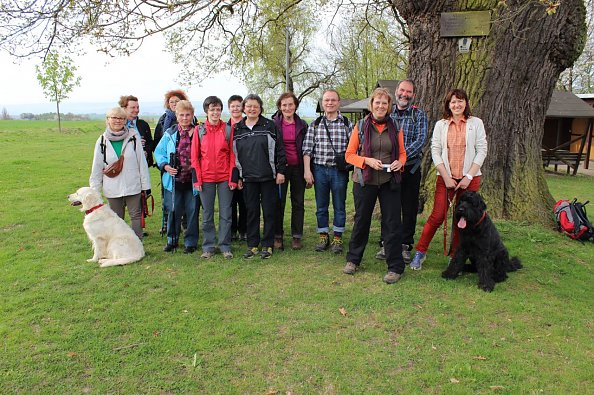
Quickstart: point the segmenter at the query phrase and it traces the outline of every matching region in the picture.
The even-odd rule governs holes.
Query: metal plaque
[[[489,35],[490,27],[490,11],[471,11],[469,12],[461,12],[441,13],[440,18],[440,37],[460,37],[483,36]]]

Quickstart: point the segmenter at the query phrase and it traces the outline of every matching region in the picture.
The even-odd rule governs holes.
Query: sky
[[[72,57],[77,68],[76,75],[82,76],[81,85],[73,90],[68,99],[63,102],[65,108],[74,103],[116,103],[120,95],[132,94],[138,97],[142,113],[142,102],[162,102],[164,94],[168,90],[182,88],[188,93],[190,100],[201,100],[210,95],[219,96],[225,104],[227,98],[233,94],[245,95],[249,92],[242,82],[227,72],[205,79],[201,86],[196,85],[188,89],[181,85],[178,79],[178,66],[171,61],[171,55],[163,50],[164,44],[162,37],[150,37],[137,52],[128,57],[111,58],[90,48],[84,56]],[[41,62],[40,58],[24,60],[14,65],[15,59],[0,51],[0,108],[5,107],[12,113],[11,108],[22,112],[23,105],[47,103],[49,112],[56,105],[46,99],[36,77],[35,66]]]

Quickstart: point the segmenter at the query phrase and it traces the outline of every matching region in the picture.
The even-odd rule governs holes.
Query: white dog
[[[103,203],[100,193],[89,187],[83,187],[67,197],[73,206],[82,205],[81,211],[86,213],[83,226],[92,244],[94,252],[93,257],[87,262],[99,262],[101,267],[129,264],[141,260],[145,255],[142,243],[127,223],[118,217],[116,213]]]

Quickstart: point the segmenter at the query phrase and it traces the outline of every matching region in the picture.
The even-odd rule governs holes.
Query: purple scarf
[[[184,131],[178,123],[179,142],[178,147],[178,152],[180,160],[181,166],[181,171],[176,177],[177,182],[185,183],[192,181],[191,174],[191,138],[189,132],[191,128],[187,131]]]

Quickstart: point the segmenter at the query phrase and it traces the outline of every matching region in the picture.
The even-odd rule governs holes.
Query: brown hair
[[[378,97],[382,96],[386,96],[388,99],[388,114],[392,107],[392,97],[390,94],[388,89],[380,87],[377,87],[373,92],[370,98],[368,103],[368,107],[369,111],[372,111],[372,107],[374,100]]]
[[[296,107],[296,111],[298,108],[300,103],[298,99],[294,93],[292,92],[286,92],[282,94],[281,94],[277,101],[276,100],[276,105],[278,110],[281,110],[281,104],[282,100],[289,98],[292,98]]]
[[[244,99],[242,102],[242,110],[244,113],[245,104],[250,100],[254,100],[258,102],[260,106],[260,111],[261,109],[260,116],[264,111],[263,106],[263,102],[261,98],[256,94],[248,94]]]
[[[119,106],[122,108],[126,108],[127,106],[129,101],[134,101],[138,102],[138,98],[132,95],[129,95],[125,96],[121,96],[118,102]]]
[[[243,100],[242,96],[238,95],[233,95],[229,97],[228,101],[228,105],[229,107],[231,103],[235,101],[239,101],[241,103]]]
[[[209,96],[204,100],[203,105],[203,109],[205,113],[208,111],[209,107],[211,104],[215,106],[220,106],[221,110],[223,109],[223,104],[221,100],[221,99],[216,96]]]
[[[469,100],[466,92],[462,89],[453,89],[446,94],[444,101],[444,106],[443,119],[450,119],[453,115],[449,107],[450,102],[453,96],[461,100],[464,100],[466,104],[463,115],[467,118],[469,118],[471,114]]]
[[[181,100],[189,100],[187,94],[182,90],[172,90],[165,93],[164,107],[167,109],[170,109],[169,104],[169,99],[174,96],[178,97]]]

